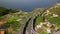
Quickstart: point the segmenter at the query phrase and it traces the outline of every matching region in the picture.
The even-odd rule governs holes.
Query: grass
[[[37,25],[41,22],[43,22],[43,16],[40,16],[36,18],[35,25]]]
[[[48,34],[44,31],[40,31],[40,33],[38,34]]]
[[[59,28],[60,26],[60,6],[59,8],[55,8],[49,9],[50,11],[59,15],[59,17],[51,18],[49,16],[49,20],[50,22],[56,24]]]
[[[48,10],[50,10],[50,11],[59,15],[60,17],[60,8],[53,8]]]
[[[52,23],[52,24],[56,24],[57,27],[60,27],[60,8],[52,8],[52,9],[49,9],[50,12],[55,13],[59,15],[59,17],[52,17],[53,16],[53,14],[50,14],[48,16],[44,16],[49,19],[48,20],[50,23]],[[35,26],[38,25],[40,22],[43,22],[43,16],[40,16],[36,18]],[[40,31],[40,34],[48,34],[42,30],[42,31]],[[51,18],[52,17],[52,18]]]
[[[60,27],[60,18],[50,18],[49,20],[50,22],[55,24]]]

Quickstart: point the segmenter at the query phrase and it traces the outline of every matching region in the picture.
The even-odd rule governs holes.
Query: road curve
[[[34,23],[33,25],[35,17],[39,16],[37,15],[42,15],[43,13],[43,11],[40,12],[36,13],[36,15],[33,15],[30,21],[29,26],[29,34],[38,34],[34,31],[33,27]],[[38,14],[39,13],[41,14]]]
[[[34,23],[33,25],[34,21],[34,20],[37,16],[41,16],[48,8],[44,9],[44,10],[39,12],[32,16],[32,17],[29,23],[29,34],[38,34],[37,31],[36,33],[33,27]]]
[[[31,14],[29,15],[25,18],[24,22],[20,28],[18,29],[20,29],[18,33],[19,34],[23,34],[24,28],[26,24],[27,21],[31,18]]]
[[[31,33],[31,34],[36,34],[36,32],[34,31],[34,29],[33,29],[33,24],[34,22],[33,21],[34,21],[34,18],[37,17],[38,15],[42,15],[45,12],[45,10],[47,10],[48,8],[44,9],[43,11],[40,12],[40,14],[39,14],[39,12],[36,15],[33,15],[31,14],[30,15],[26,17],[26,19],[24,20],[24,24],[22,24],[22,26],[19,28],[20,29],[19,31],[18,34],[24,34],[24,28],[25,28],[25,26],[27,24],[27,22],[31,18],[31,19],[29,23],[31,24],[29,25],[30,28],[29,28],[29,34]],[[32,18],[31,17],[32,17]]]

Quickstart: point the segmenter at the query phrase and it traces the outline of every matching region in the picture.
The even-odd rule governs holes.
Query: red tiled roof
[[[7,21],[1,20],[0,23],[0,25],[7,23],[5,22]]]

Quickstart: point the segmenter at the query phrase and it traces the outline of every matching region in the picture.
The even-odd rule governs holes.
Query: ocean
[[[0,0],[0,6],[1,6],[14,9],[19,10],[27,11],[31,11],[36,8],[44,8],[52,6],[53,4],[60,3],[60,0]]]

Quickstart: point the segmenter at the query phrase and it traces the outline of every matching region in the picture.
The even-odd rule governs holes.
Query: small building
[[[48,10],[46,10],[46,16],[50,14],[50,11]]]
[[[48,10],[45,12],[50,13],[50,11]]]
[[[44,23],[41,23],[35,27],[35,31],[36,30],[40,28],[42,28],[43,24]]]
[[[50,14],[51,12],[48,10],[47,10],[42,14],[46,16]]]
[[[53,28],[48,27],[47,29],[47,33],[50,34],[52,29]]]
[[[44,25],[49,24],[50,24],[50,22],[46,21],[48,22],[43,22],[43,24],[46,24]]]
[[[54,12],[53,17],[58,17],[58,14],[55,14]]]
[[[0,34],[5,34],[6,32],[6,28],[1,28],[0,30]],[[7,22],[5,20],[0,20],[0,25],[3,25]]]
[[[6,21],[4,20],[0,20],[0,25],[2,25],[6,23]]]

